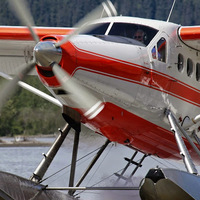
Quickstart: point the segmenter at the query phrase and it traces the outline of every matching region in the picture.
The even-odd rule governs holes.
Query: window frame
[[[200,63],[196,63],[196,79],[199,83],[200,81]]]
[[[166,63],[167,61],[167,39],[164,37],[162,37],[158,40],[157,40],[156,44],[152,46],[154,47],[151,48],[151,55],[153,59],[163,63]],[[159,51],[159,49],[161,45],[159,45],[159,42],[162,40],[164,39],[165,43],[164,41],[164,52],[163,49]],[[165,59],[162,59],[163,58]]]

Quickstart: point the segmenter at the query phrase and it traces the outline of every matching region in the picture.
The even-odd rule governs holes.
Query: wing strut
[[[60,106],[58,107],[63,107],[63,105],[55,98],[41,91],[22,81],[18,81],[17,84],[21,87],[30,92],[37,95],[37,96],[41,97],[46,100],[55,105]],[[12,81],[13,79],[12,77],[7,74],[0,72],[0,77],[4,77],[2,78]]]

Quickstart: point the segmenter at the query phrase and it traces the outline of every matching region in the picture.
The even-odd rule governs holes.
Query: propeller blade
[[[12,81],[10,81],[2,91],[0,94],[0,113],[2,108],[8,99],[13,95],[14,95],[17,90],[18,84],[18,82],[23,80],[29,72],[33,69],[36,64],[36,62],[35,57],[33,60],[28,63],[24,64],[20,67],[20,70],[16,77],[14,77]],[[34,25],[34,21],[31,15],[26,2],[25,0],[9,0],[9,5],[11,9],[15,12],[21,23],[27,26],[32,36],[36,43],[40,42],[39,41],[39,38],[35,32],[32,27]]]
[[[111,12],[112,16],[117,16],[118,14],[116,9],[112,2],[109,0],[107,0],[107,4],[109,8],[110,7]]]
[[[94,95],[85,87],[81,85],[78,81],[73,78],[71,78],[69,74],[64,70],[55,62],[58,62],[51,57],[50,61],[48,56],[43,55],[43,59],[48,61],[46,62],[51,63],[52,69],[62,87],[69,95],[74,97],[70,99],[72,100],[73,104],[82,110],[84,115],[89,119],[91,119],[97,115],[104,107],[104,103]],[[75,35],[79,34],[80,32],[84,32],[89,31],[92,27],[86,25],[92,21],[102,17],[106,14],[106,15],[110,17],[113,15],[118,15],[112,3],[108,0],[104,2],[76,24],[77,29],[71,34],[66,36],[64,39],[55,44],[56,48],[67,42],[71,38]],[[15,1],[9,0],[10,7],[15,11],[17,16],[21,22],[27,26],[34,40],[38,43],[39,39],[33,28],[34,22],[29,10],[28,9],[25,0],[17,0]],[[18,75],[9,83],[0,96],[0,111],[4,104],[12,94],[16,91],[17,83],[23,80],[24,78],[34,66],[37,62],[36,59],[37,59],[34,55],[34,59],[29,63],[22,66],[22,69]]]
[[[16,93],[18,86],[18,82],[23,80],[30,71],[32,70],[36,63],[35,60],[32,60],[30,63],[22,65],[20,68],[20,71],[17,76],[13,78],[13,80],[8,83],[3,89],[0,94],[0,113],[2,109],[2,108],[6,102],[10,97]]]
[[[28,8],[27,2],[24,0],[8,0],[10,7],[16,14],[16,18],[17,16],[18,18],[22,24],[27,26],[35,42],[37,43],[39,42],[39,38],[33,29],[32,26],[34,26],[34,21],[30,12]]]
[[[56,63],[55,62],[52,66],[54,67],[52,69],[62,87],[69,95],[72,95],[73,104],[78,108],[80,108],[83,112],[84,116],[90,119],[94,118],[104,107],[104,105],[102,101],[96,97],[84,87],[80,84],[73,78],[64,70]]]
[[[86,32],[90,30],[90,29],[94,27],[89,26],[85,26],[89,23],[94,20],[99,19],[105,16],[106,13],[106,16],[110,17],[114,15],[115,16],[117,15],[117,11],[115,9],[113,4],[109,1],[105,2],[103,2],[103,3],[93,10],[77,23],[74,27],[78,28],[75,31],[69,35],[65,36],[65,38],[54,45],[57,47],[59,47],[63,44],[70,40],[73,36],[77,35],[81,32]]]

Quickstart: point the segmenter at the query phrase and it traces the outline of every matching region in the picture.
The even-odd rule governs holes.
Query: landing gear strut
[[[40,183],[43,178],[44,175],[55,156],[69,132],[72,127],[75,130],[73,150],[72,155],[70,175],[69,182],[69,187],[47,187],[43,188],[47,191],[50,190],[67,190],[70,196],[74,196],[75,192],[78,190],[138,190],[138,187],[84,187],[80,187],[80,186],[86,177],[98,160],[106,148],[110,143],[109,139],[105,141],[105,144],[103,144],[94,157],[91,162],[88,166],[83,174],[76,184],[74,184],[75,178],[76,166],[78,150],[79,142],[79,138],[81,129],[80,122],[80,118],[79,114],[67,107],[64,107],[63,112],[63,116],[65,120],[69,123],[65,126],[56,140],[34,172],[31,178],[31,180],[37,183]],[[139,167],[141,167],[142,162],[146,156],[147,155],[144,155],[139,163],[138,163],[133,160],[136,156],[137,152],[136,152],[131,159],[125,158],[129,162],[128,167],[131,163],[136,165],[136,167],[133,172],[127,180],[127,181],[131,179],[131,178]],[[120,176],[121,179],[123,176],[123,174],[122,174],[118,176]]]
[[[78,150],[80,131],[81,131],[80,127],[80,115],[75,111],[67,107],[64,107],[63,111],[63,115],[64,119],[69,123],[62,129],[64,130],[60,130],[60,134],[49,150],[47,154],[45,154],[43,159],[34,172],[31,178],[30,179],[35,182],[38,183],[41,181],[45,173],[53,160],[55,156],[69,132],[72,127],[75,130],[74,141],[72,156],[71,166],[68,191],[69,190],[68,194],[72,196],[73,196],[76,191],[75,187],[76,188],[78,188],[97,161],[104,151],[110,142],[109,140],[106,141],[104,145],[100,148],[96,155],[91,162],[85,172],[80,179],[76,184],[74,188],[75,173],[76,169],[76,165]],[[57,190],[57,188],[54,189]]]
[[[65,124],[67,125],[62,129],[64,130],[60,130],[60,134],[51,147],[47,153],[48,154],[44,154],[44,158],[43,159],[34,172],[30,179],[31,180],[35,182],[39,182],[43,177],[47,170],[53,160],[55,156],[62,144],[69,132],[71,128],[69,124]]]

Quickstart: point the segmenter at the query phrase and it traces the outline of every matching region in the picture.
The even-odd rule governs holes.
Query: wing
[[[180,28],[178,33],[181,40],[188,46],[199,51],[200,51],[200,26],[186,26],[184,27],[185,26],[181,27]]]
[[[0,26],[0,72],[7,73],[5,74],[13,75],[17,74],[19,70],[18,67],[32,59],[33,49],[34,45],[35,47],[35,43],[33,40],[29,31],[26,27],[6,26]],[[35,27],[34,29],[36,33],[39,37],[40,38],[46,35],[66,35],[73,31],[75,29],[69,28],[61,28],[39,27]],[[32,75],[36,75],[36,71],[32,71],[31,73]]]

